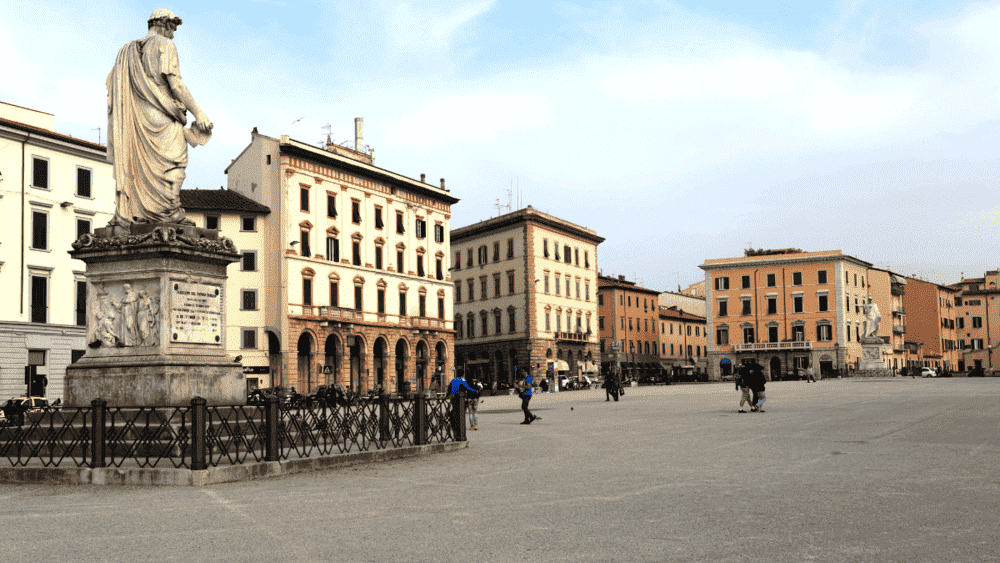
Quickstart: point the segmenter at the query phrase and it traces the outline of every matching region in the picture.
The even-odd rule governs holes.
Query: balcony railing
[[[811,350],[813,347],[813,341],[791,341],[787,342],[771,342],[734,344],[734,351],[755,351],[800,350]]]
[[[555,332],[554,335],[556,340],[573,341],[585,342],[589,341],[589,336],[587,333],[577,332]]]
[[[288,304],[288,311],[289,315],[317,317],[315,318],[321,321],[325,320],[351,323],[352,322],[385,323],[406,326],[447,330],[452,329],[453,321],[427,317],[419,317],[395,315],[335,307]]]
[[[893,332],[895,333],[902,334],[906,332],[905,327],[905,325],[893,325]]]
[[[905,308],[903,307],[899,307],[892,311],[893,315],[903,316],[907,313],[905,313]]]

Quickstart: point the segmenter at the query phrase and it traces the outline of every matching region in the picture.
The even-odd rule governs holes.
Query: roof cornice
[[[502,229],[528,223],[536,223],[591,242],[596,245],[606,241],[603,237],[598,236],[594,231],[538,211],[530,206],[526,208],[470,225],[450,230],[452,244]]]

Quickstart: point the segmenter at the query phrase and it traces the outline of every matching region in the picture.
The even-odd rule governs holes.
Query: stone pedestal
[[[862,348],[862,355],[860,359],[858,369],[863,371],[872,370],[883,370],[887,369],[883,358],[883,352],[886,345],[880,338],[864,337],[861,342]]]
[[[232,242],[214,231],[181,224],[146,223],[98,230],[92,235],[82,235],[70,255],[87,263],[87,350],[85,356],[67,369],[64,403],[68,406],[84,406],[99,397],[113,406],[186,406],[194,396],[201,396],[211,404],[241,404],[245,402],[245,382],[240,364],[229,358],[226,352],[226,267],[240,258]]]

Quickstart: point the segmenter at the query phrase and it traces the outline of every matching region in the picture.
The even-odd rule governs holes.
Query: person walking
[[[447,397],[452,399],[452,419],[456,436],[464,422],[464,416],[460,414],[459,393],[462,387],[468,390],[467,397],[472,399],[478,401],[478,392],[467,384],[461,374],[457,374],[450,382]]]
[[[750,380],[748,384],[753,394],[753,400],[751,412],[766,412],[761,408],[766,399],[766,394],[765,389],[766,379],[764,375],[762,366],[754,361],[751,367],[751,371]]]
[[[736,388],[738,391],[740,398],[738,413],[747,413],[744,409],[744,404],[749,404],[748,408],[752,409],[753,405],[751,401],[748,383],[750,376],[750,371],[748,365],[742,365],[738,371],[735,380]]]
[[[816,381],[815,377],[815,373],[812,362],[810,362],[807,367],[806,372],[807,378],[807,382],[815,383]]]
[[[620,376],[616,369],[612,369],[605,382],[606,396],[606,402],[611,400],[612,396],[617,403],[619,398]]]
[[[523,387],[519,395],[522,401],[521,408],[525,417],[521,424],[530,424],[536,420],[540,420],[540,417],[532,414],[529,409],[529,404],[532,397],[532,389],[533,381],[530,374],[530,370],[525,370],[526,375],[523,383]]]
[[[471,385],[475,390],[474,396],[470,396],[467,405],[469,410],[470,426],[470,430],[478,431],[478,420],[477,415],[479,400],[483,387],[483,385],[475,379],[472,379]]]

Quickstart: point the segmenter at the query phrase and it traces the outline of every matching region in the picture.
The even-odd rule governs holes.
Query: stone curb
[[[277,476],[341,468],[353,465],[372,463],[453,451],[468,447],[468,441],[443,443],[298,459],[276,462],[256,462],[239,465],[220,466],[197,471],[183,468],[109,468],[7,467],[0,468],[0,483],[10,484],[79,485],[177,486],[189,486],[198,487],[229,482],[257,480]]]

